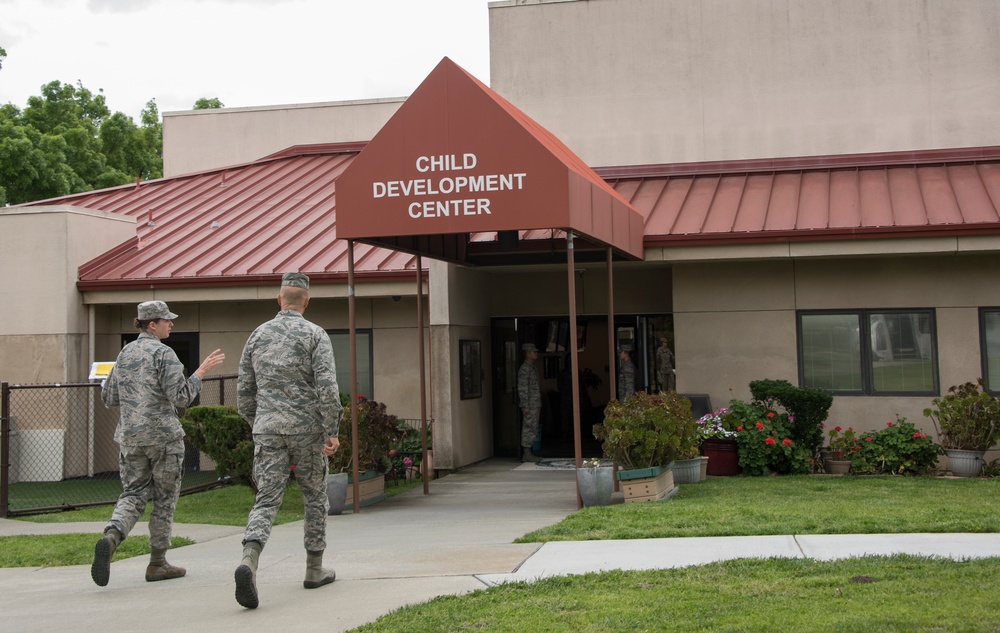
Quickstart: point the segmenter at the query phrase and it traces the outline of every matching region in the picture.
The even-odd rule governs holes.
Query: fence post
[[[219,380],[219,406],[225,406],[225,377],[220,375]]]
[[[0,384],[0,517],[7,518],[9,507],[9,498],[8,494],[10,462],[10,441],[9,398],[10,392],[8,383],[5,381]]]

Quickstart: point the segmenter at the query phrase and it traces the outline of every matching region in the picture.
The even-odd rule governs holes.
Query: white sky
[[[0,104],[12,103],[23,110],[30,96],[39,95],[41,86],[54,80],[75,85],[78,80],[94,94],[102,88],[109,109],[131,116],[137,124],[145,102],[155,98],[160,113],[191,109],[196,99],[218,97],[228,108],[408,96],[445,55],[489,86],[488,0],[0,0],[0,46],[8,52],[0,70]]]

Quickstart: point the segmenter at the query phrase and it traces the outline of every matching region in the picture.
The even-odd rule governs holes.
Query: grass
[[[93,560],[95,544],[100,534],[77,534],[0,536],[0,568],[21,567],[48,567],[90,564]],[[117,561],[136,556],[148,555],[150,551],[148,535],[130,537],[124,540],[115,552],[113,560]],[[180,537],[172,537],[172,548],[190,545],[193,541]]]
[[[640,503],[588,508],[573,514],[557,524],[526,534],[517,542],[718,536],[796,534],[1000,532],[1000,479],[944,479],[924,477],[832,477],[803,475],[779,477],[719,477],[696,484],[682,484],[673,499],[664,503]]]
[[[673,570],[630,572],[615,571],[504,585],[459,596],[441,597],[422,604],[405,607],[352,631],[367,633],[386,631],[416,633],[463,631],[516,632],[571,631],[581,633],[616,631],[795,631],[861,633],[876,631],[998,631],[996,616],[1000,611],[1000,567],[996,558],[959,562],[901,555],[820,562],[804,559],[739,560]]]

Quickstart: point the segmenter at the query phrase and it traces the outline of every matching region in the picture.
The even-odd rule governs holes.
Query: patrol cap
[[[137,310],[139,320],[143,321],[159,319],[177,319],[178,315],[170,311],[166,303],[162,301],[148,301],[139,304]]]
[[[632,352],[634,347],[630,344],[623,344],[621,347],[621,351],[626,352]]]
[[[661,343],[668,342],[668,339],[665,337],[661,337],[659,340]]]
[[[283,275],[282,279],[281,286],[287,286],[296,287],[308,290],[309,286],[309,279],[307,275],[299,272],[288,272]]]
[[[522,351],[525,352],[536,352],[538,351],[536,347],[533,343],[526,343],[522,345]]]

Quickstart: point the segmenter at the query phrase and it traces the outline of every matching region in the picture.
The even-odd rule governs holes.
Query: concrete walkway
[[[431,482],[429,496],[417,489],[353,513],[329,517],[327,563],[337,569],[337,582],[315,590],[303,590],[304,558],[301,521],[276,527],[261,557],[258,579],[261,606],[247,611],[235,603],[233,573],[241,557],[242,528],[177,524],[173,533],[195,540],[197,544],[171,551],[169,561],[188,568],[186,578],[158,583],[144,582],[145,556],[113,563],[109,586],[97,587],[90,578],[89,566],[0,569],[0,604],[5,630],[29,632],[69,631],[103,633],[116,630],[176,630],[217,633],[258,629],[334,632],[356,627],[404,605],[426,601],[437,596],[462,594],[499,583],[602,570],[670,568],[743,557],[804,557],[830,559],[873,554],[912,553],[962,558],[1000,556],[1000,534],[782,536],[662,539],[514,544],[512,540],[530,531],[553,524],[576,511],[574,471],[494,459]],[[104,523],[37,524],[0,519],[0,535],[81,532],[99,535]]]

